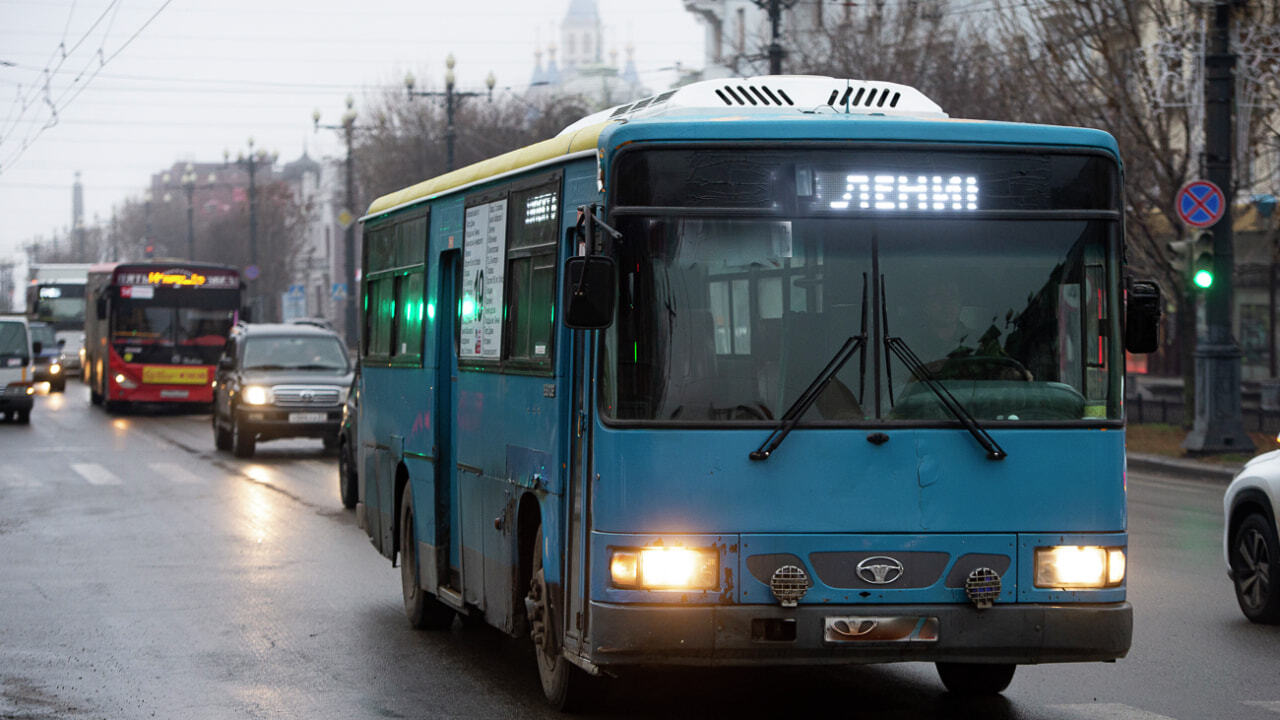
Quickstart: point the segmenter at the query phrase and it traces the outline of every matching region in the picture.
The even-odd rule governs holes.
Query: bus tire
[[[238,423],[233,416],[231,432],[232,440],[232,450],[235,457],[242,458],[250,458],[254,455],[256,447],[256,439],[253,433],[243,431]]]
[[[340,444],[338,453],[339,477],[339,488],[342,505],[348,509],[354,508],[358,501],[358,484],[356,471],[354,466],[355,460],[350,454],[352,451],[345,439]]]
[[[531,566],[530,590],[525,602],[539,677],[546,700],[555,710],[563,712],[575,712],[583,709],[590,701],[593,688],[592,678],[564,657],[558,639],[552,636],[554,625],[550,620],[553,611],[546,585],[543,564],[543,534],[540,526],[537,531]]]
[[[1012,663],[998,663],[992,664],[970,663],[937,662],[936,667],[943,684],[948,691],[956,695],[969,697],[997,695],[1008,687],[1011,682],[1017,666]]]
[[[1274,527],[1265,515],[1254,513],[1244,518],[1233,534],[1230,553],[1233,582],[1238,603],[1244,615],[1252,622],[1262,624],[1280,624],[1280,589],[1277,585],[1280,579],[1280,548]]]
[[[219,423],[216,412],[213,417],[213,428],[215,444],[216,449],[220,451],[228,451],[232,449],[232,435],[230,431],[222,427]]]
[[[441,602],[423,589],[419,580],[411,487],[407,482],[403,490],[399,521],[400,567],[404,608],[411,627],[421,630],[446,630],[451,627],[455,614],[454,610]]]

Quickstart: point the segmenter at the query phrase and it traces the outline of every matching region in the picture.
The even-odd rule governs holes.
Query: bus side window
[[[552,181],[511,193],[505,282],[506,303],[504,359],[542,368],[549,367],[551,361],[556,288],[556,250],[559,237],[559,176]]]

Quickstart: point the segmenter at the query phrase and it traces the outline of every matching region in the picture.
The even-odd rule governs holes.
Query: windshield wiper
[[[823,369],[804,390],[794,403],[788,408],[782,417],[780,426],[769,435],[758,449],[749,454],[750,459],[756,461],[766,460],[794,428],[804,414],[814,403],[837,373],[858,350],[864,346],[866,335],[850,336]]]
[[[936,395],[940,402],[969,432],[987,453],[988,460],[1004,460],[1008,454],[998,444],[978,423],[972,415],[932,374],[905,342],[899,337],[885,337],[885,347],[899,358],[919,381],[923,383]]]
[[[304,364],[300,365],[294,365],[288,366],[288,369],[305,370],[344,370],[347,368],[326,364]]]
[[[247,366],[242,369],[248,371],[251,370],[278,370],[291,369],[287,366],[276,364],[260,364],[262,365]]]

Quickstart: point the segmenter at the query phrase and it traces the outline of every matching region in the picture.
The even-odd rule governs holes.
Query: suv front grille
[[[273,391],[275,405],[281,407],[317,407],[338,405],[340,401],[339,389],[332,386],[306,386],[288,385],[286,386],[274,386]]]

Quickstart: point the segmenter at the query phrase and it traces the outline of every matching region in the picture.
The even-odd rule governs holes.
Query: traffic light
[[[1214,282],[1214,238],[1212,232],[1199,232],[1194,239],[1191,250],[1191,255],[1194,259],[1191,269],[1191,277],[1193,285],[1204,290],[1211,288]]]
[[[144,254],[145,258],[150,259],[154,257],[155,246],[152,244],[147,244],[144,249]]]

